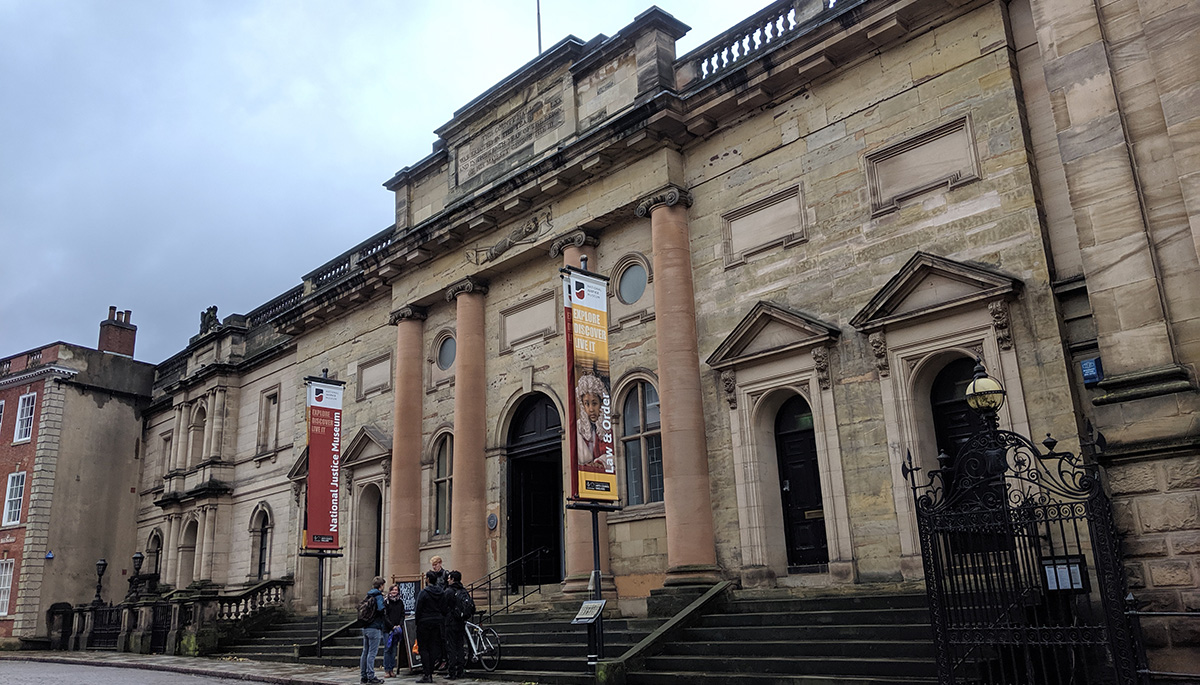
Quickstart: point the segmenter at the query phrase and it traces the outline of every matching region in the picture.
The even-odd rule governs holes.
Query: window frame
[[[4,400],[0,400],[0,432],[2,432],[3,420],[4,416],[5,402]]]
[[[9,608],[13,579],[15,575],[15,559],[0,559],[0,616],[6,616],[10,615]]]
[[[14,431],[13,444],[28,442],[32,439],[34,417],[36,413],[36,404],[37,392],[32,392],[21,395],[18,400],[18,411]],[[28,422],[23,432],[22,426],[23,422]],[[26,408],[28,411],[26,415]]]
[[[441,435],[435,440],[432,458],[431,483],[433,512],[430,521],[430,539],[445,539],[452,533],[452,526],[454,442],[454,434],[448,432]],[[443,454],[443,447],[446,447],[447,469],[443,475],[439,475],[439,461]],[[442,520],[440,514],[445,507],[444,530],[438,525]],[[444,506],[442,488],[444,485]]]
[[[279,421],[281,405],[281,395],[280,386],[276,385],[262,391],[260,395],[257,443],[257,454],[263,454],[275,451],[279,446]]]
[[[658,421],[651,423],[647,422],[648,404],[646,400],[645,387],[653,389],[656,400],[655,404],[661,406],[661,398],[655,385],[649,380],[639,378],[632,383],[622,396],[621,407],[621,433],[619,438],[623,471],[622,480],[627,506],[636,507],[659,504],[664,501],[662,463],[661,426],[661,409]],[[630,483],[631,473],[627,444],[637,441],[639,452],[637,475],[640,483],[637,501]],[[630,432],[630,416],[624,410],[631,397],[636,397],[638,411],[636,432]],[[657,438],[657,476],[660,484],[656,492],[652,485],[653,474],[650,445],[648,441]]]
[[[24,504],[24,496],[26,488],[27,477],[25,471],[10,473],[5,484],[2,520],[1,525],[6,526],[19,525]],[[13,496],[14,482],[19,478],[19,483],[16,487],[20,490]],[[10,513],[15,502],[15,517],[10,517]]]

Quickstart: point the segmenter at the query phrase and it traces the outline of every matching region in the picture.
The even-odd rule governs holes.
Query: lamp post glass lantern
[[[981,359],[977,359],[977,363],[974,370],[974,378],[967,386],[965,390],[966,401],[973,410],[980,413],[993,413],[997,411],[1004,405],[1006,394],[1004,387],[996,380],[987,374]]]
[[[102,604],[103,602],[101,595],[102,589],[102,579],[108,565],[107,561],[102,558],[96,562],[97,578],[98,578],[95,597],[92,602],[95,604]]]

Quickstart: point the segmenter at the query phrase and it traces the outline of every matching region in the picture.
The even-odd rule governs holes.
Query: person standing
[[[403,643],[402,637],[405,618],[405,609],[404,602],[400,594],[400,588],[399,584],[392,584],[385,599],[385,607],[384,611],[388,622],[392,627],[386,638],[383,666],[385,671],[385,677],[390,678],[395,676],[398,669],[397,650]]]
[[[445,590],[438,583],[438,573],[432,570],[426,572],[426,585],[417,596],[415,616],[417,625],[417,640],[423,673],[423,677],[415,682],[422,683],[432,683],[435,665],[443,656],[443,627],[447,611]]]
[[[449,583],[446,589],[446,603],[448,608],[444,628],[444,638],[447,656],[448,671],[447,679],[451,680],[463,677],[465,662],[464,642],[465,630],[465,623],[470,617],[464,614],[460,609],[464,604],[463,596],[467,596],[468,592],[461,583],[462,576],[458,570],[449,571]]]
[[[434,555],[430,561],[433,573],[437,574],[437,580],[436,584],[444,589],[448,582],[448,571],[443,566],[443,561],[442,557]]]
[[[375,677],[374,664],[377,655],[382,635],[390,630],[385,609],[385,601],[381,590],[387,582],[382,576],[375,576],[371,587],[359,608],[359,620],[364,623],[361,629],[363,640],[363,649],[360,659],[360,683],[374,685],[384,682]]]

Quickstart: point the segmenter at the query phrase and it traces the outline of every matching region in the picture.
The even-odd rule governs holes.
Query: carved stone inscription
[[[565,123],[562,92],[555,92],[528,103],[500,121],[492,124],[457,149],[458,166],[457,183],[466,182],[486,169],[502,161],[521,148]]]

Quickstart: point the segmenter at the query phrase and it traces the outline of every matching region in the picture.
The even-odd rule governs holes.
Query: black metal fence
[[[156,654],[162,654],[167,652],[168,637],[172,624],[172,606],[168,604],[156,604],[151,609],[151,623],[150,652]]]
[[[1074,683],[1142,683],[1143,673],[1133,620],[1125,613],[1126,590],[1111,505],[1093,469],[1071,453],[1054,451],[1057,443],[1047,436],[1044,454],[1024,436],[990,427],[971,437],[954,459],[941,454],[942,468],[931,472],[927,482],[919,485],[910,461],[907,469],[916,498],[917,519],[938,656],[939,682],[945,685],[960,683],[1068,685]]]
[[[122,628],[122,618],[123,608],[119,606],[105,606],[94,609],[92,618],[93,624],[87,646],[88,649],[105,650],[116,650],[119,636]]]

